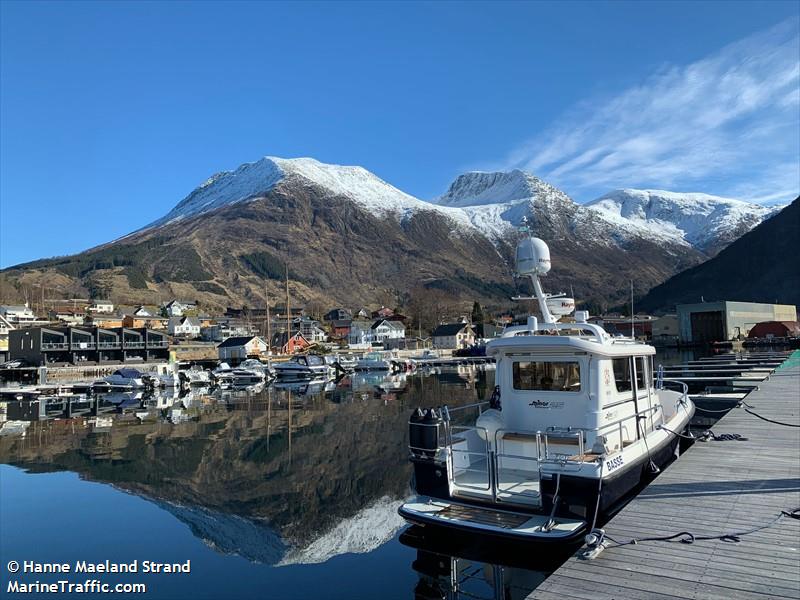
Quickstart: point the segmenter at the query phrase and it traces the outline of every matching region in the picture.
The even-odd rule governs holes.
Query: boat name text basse
[[[75,563],[43,563],[26,560],[22,562],[22,573],[29,573],[154,573],[191,573],[191,560],[179,563],[165,563],[156,561],[136,559],[130,562],[117,563],[107,560],[99,562],[92,562],[78,559]]]

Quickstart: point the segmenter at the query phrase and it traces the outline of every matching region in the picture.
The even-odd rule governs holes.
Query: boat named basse
[[[613,511],[630,491],[657,472],[679,452],[679,435],[693,416],[694,407],[687,393],[664,389],[654,381],[653,347],[627,338],[612,338],[601,327],[587,322],[588,312],[577,311],[574,322],[560,324],[550,309],[556,296],[543,293],[538,277],[550,271],[549,250],[544,242],[527,234],[517,246],[517,272],[531,278],[543,321],[530,316],[526,324],[507,328],[502,337],[487,344],[487,355],[497,359],[496,387],[490,402],[454,408],[415,410],[410,419],[410,458],[414,466],[414,486],[420,498],[401,507],[398,512],[409,522],[522,539],[568,541],[586,533],[599,519]]]

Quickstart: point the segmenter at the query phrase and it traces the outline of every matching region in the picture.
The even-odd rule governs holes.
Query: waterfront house
[[[400,347],[398,340],[405,339],[405,327],[402,322],[385,319],[378,319],[371,325],[372,337],[372,342],[384,345],[384,347],[389,348]]]
[[[201,323],[196,317],[187,316],[181,317],[171,317],[168,322],[168,334],[178,337],[195,338],[200,337]]]
[[[369,319],[371,315],[370,311],[365,308],[360,308],[353,316],[353,320],[362,320]]]
[[[229,338],[224,341],[217,346],[219,359],[222,361],[240,362],[249,358],[258,358],[262,356],[266,356],[268,350],[266,342],[260,336],[238,336]]]
[[[98,364],[110,362],[125,362],[166,361],[169,355],[169,339],[166,333],[154,331],[144,328],[135,329],[122,327],[110,329],[90,326],[72,327],[59,327],[36,327],[13,330],[9,334],[9,351],[11,359],[23,359],[34,365],[71,364]]]
[[[286,330],[274,334],[271,343],[271,347],[277,349],[278,353],[283,354],[292,354],[303,351],[312,345],[310,341],[305,338],[301,332],[297,331],[292,333],[291,337],[287,336]]]
[[[459,322],[439,325],[432,334],[433,347],[439,349],[456,349],[468,347],[474,345],[476,338],[475,333],[471,326],[467,323]]]
[[[350,328],[348,335],[348,344],[351,349],[369,349],[372,345],[373,339],[372,322],[367,320],[359,319],[351,321]]]

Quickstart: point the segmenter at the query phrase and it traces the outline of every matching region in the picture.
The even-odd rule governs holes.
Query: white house
[[[183,316],[186,311],[193,310],[197,308],[196,302],[173,300],[163,306],[168,316],[172,317],[177,316]]]
[[[372,329],[372,324],[370,321],[360,320],[354,320],[351,324],[348,336],[348,344],[350,348],[357,349],[366,349],[371,347],[374,337]]]
[[[170,317],[168,323],[168,333],[171,335],[181,337],[196,338],[200,336],[201,326],[199,320],[195,317]]]
[[[385,319],[378,319],[372,324],[371,328],[373,335],[371,341],[386,345],[391,340],[397,340],[405,338],[405,327],[401,321],[393,321]]]
[[[434,348],[443,349],[455,349],[468,347],[475,343],[475,333],[469,324],[465,323],[452,323],[438,326],[432,335],[432,340]]]
[[[242,336],[229,338],[217,346],[220,361],[241,361],[250,358],[257,358],[262,355],[266,355],[268,350],[267,343],[261,338],[257,336]]]
[[[33,326],[40,323],[45,323],[48,321],[40,321],[29,307],[28,302],[23,305],[12,305],[0,306],[0,316],[4,317],[9,324],[15,327]]]
[[[294,320],[293,329],[299,331],[308,342],[312,343],[322,343],[327,341],[327,334],[318,321],[302,317]]]
[[[109,314],[114,312],[114,304],[108,301],[104,300],[95,300],[88,308],[89,312]]]
[[[150,317],[155,316],[146,306],[140,306],[133,312],[133,316],[140,317]]]

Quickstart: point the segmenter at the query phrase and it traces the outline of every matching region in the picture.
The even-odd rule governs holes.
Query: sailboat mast
[[[269,300],[269,294],[266,281],[265,282],[265,327],[267,350],[268,355],[271,355],[271,330]]]
[[[291,313],[290,309],[289,286],[289,280],[288,261],[285,266],[286,280],[286,301],[287,323],[287,342],[286,346],[287,350],[287,354],[291,354],[290,348],[291,328]]]

